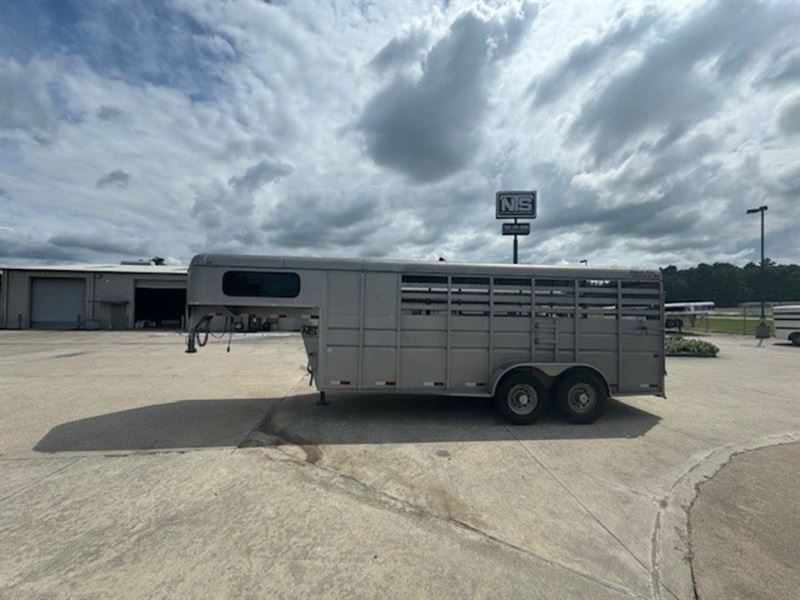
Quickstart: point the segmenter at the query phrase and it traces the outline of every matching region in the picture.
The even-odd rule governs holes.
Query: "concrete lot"
[[[766,448],[735,456],[714,478],[703,484],[690,513],[691,539],[694,556],[693,569],[699,598],[769,598],[780,599],[796,597],[800,586],[800,443]]]
[[[786,444],[800,440],[797,382],[800,349],[737,337],[710,337],[722,349],[718,359],[668,358],[668,399],[638,397],[612,403],[606,416],[593,426],[566,425],[553,416],[529,427],[505,426],[481,400],[332,395],[330,407],[318,407],[308,386],[301,340],[295,335],[237,338],[229,355],[222,340],[194,355],[183,354],[180,335],[137,332],[4,332],[0,332],[0,597],[218,597],[222,596],[503,597],[693,597],[695,584],[689,562],[693,542],[707,555],[694,563],[713,597],[714,565],[715,546],[695,537],[711,519],[698,498],[690,538],[686,515],[700,485],[740,452],[773,445],[779,458],[759,463],[761,485],[782,477],[787,494],[798,489],[778,465],[797,456]],[[765,570],[771,563],[760,558],[763,545],[741,546]],[[734,477],[716,493],[722,497],[748,478]]]

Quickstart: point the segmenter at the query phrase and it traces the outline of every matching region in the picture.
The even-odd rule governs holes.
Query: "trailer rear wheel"
[[[790,342],[795,346],[800,346],[800,333],[792,333],[789,337]]]
[[[605,387],[596,375],[586,372],[576,372],[568,375],[558,383],[557,392],[557,401],[560,412],[565,419],[573,423],[584,424],[593,423],[601,417],[605,409],[607,398]]]
[[[497,388],[494,399],[495,405],[500,414],[508,421],[514,424],[529,424],[533,422],[546,412],[548,396],[547,390],[540,380],[528,373],[518,372],[505,377]]]

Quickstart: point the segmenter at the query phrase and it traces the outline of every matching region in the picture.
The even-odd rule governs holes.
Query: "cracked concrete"
[[[222,342],[191,356],[181,353],[181,337],[140,332],[0,332],[0,596],[33,597],[345,596],[384,597],[593,597],[692,598],[688,514],[698,483],[715,474],[735,454],[758,447],[795,441],[800,431],[794,382],[800,361],[798,349],[733,337],[713,338],[723,351],[716,360],[669,359],[668,400],[646,396],[611,403],[607,416],[592,426],[568,425],[551,416],[531,427],[510,427],[496,419],[481,399],[330,395],[331,407],[317,407],[303,376],[304,359],[299,337],[236,338],[230,355]],[[757,383],[765,402],[741,391]]]
[[[800,444],[787,441],[731,455],[715,476],[697,485],[699,492],[689,509],[690,517],[689,539],[696,596],[703,599],[753,598],[780,599],[793,597],[800,588],[800,510]]]

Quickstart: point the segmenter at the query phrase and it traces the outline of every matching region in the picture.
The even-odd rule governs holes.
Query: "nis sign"
[[[537,191],[501,191],[496,193],[496,219],[535,219],[537,208]]]
[[[530,223],[502,223],[502,235],[530,235]]]

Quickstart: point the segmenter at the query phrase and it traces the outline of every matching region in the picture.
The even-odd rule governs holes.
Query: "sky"
[[[0,264],[103,263],[160,256],[177,265],[202,252],[363,257],[510,263],[512,243],[493,214],[496,190],[538,190],[539,208],[529,236],[520,238],[521,263],[657,266],[758,260],[759,223],[744,210],[767,203],[767,255],[779,262],[800,262],[800,36],[800,2],[488,2],[340,2],[4,0],[0,28]]]

